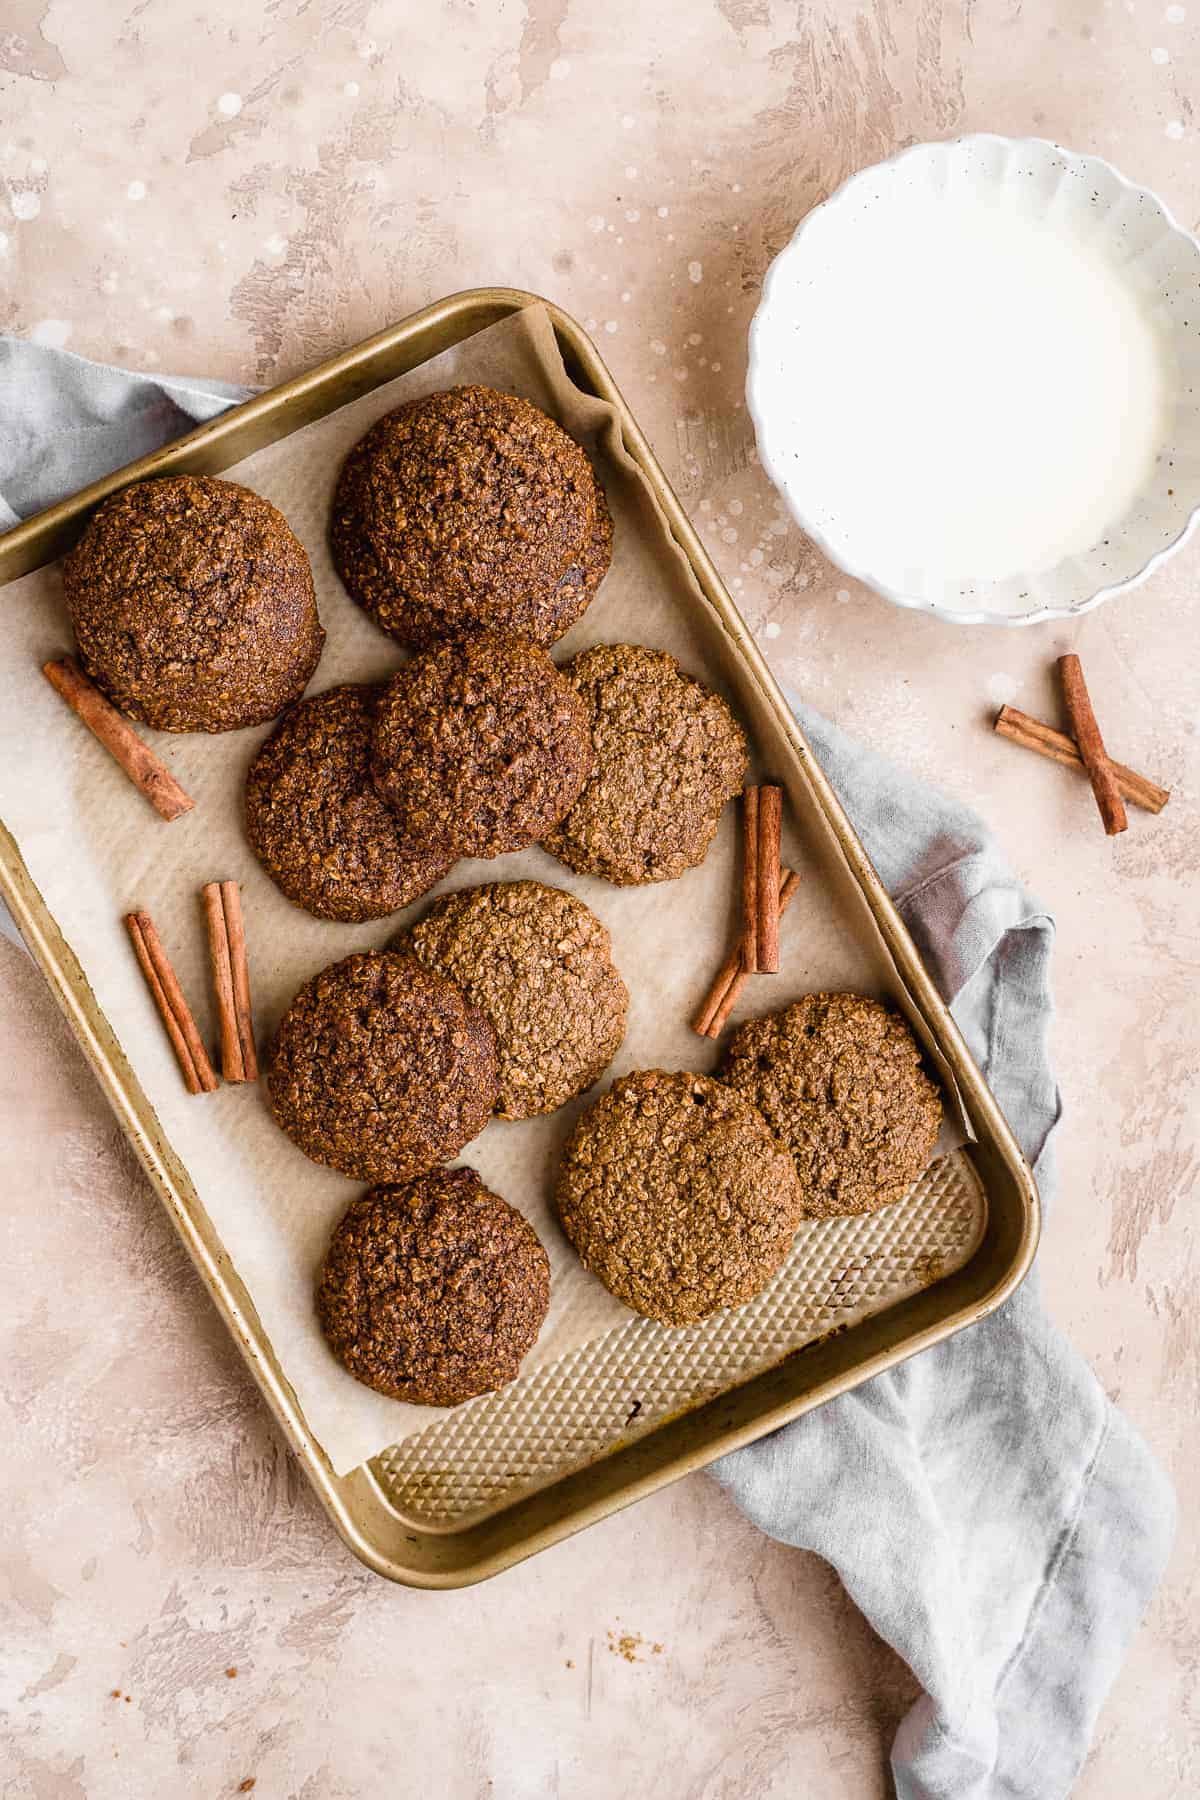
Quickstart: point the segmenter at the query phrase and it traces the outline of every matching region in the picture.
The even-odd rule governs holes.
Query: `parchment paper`
[[[120,921],[135,906],[152,912],[205,1036],[216,1036],[198,892],[205,881],[232,877],[242,882],[256,1025],[264,1045],[295,990],[318,968],[356,950],[382,946],[428,902],[366,928],[316,921],[290,905],[261,871],[240,830],[242,780],[265,730],[210,737],[145,733],[196,801],[194,813],[164,826],[40,676],[40,663],[73,647],[57,565],[19,579],[0,592],[0,811],[251,1296],[315,1437],[339,1475],[441,1415],[379,1397],[344,1373],[325,1347],[313,1316],[313,1281],[331,1229],[359,1186],[308,1161],[275,1127],[260,1089],[225,1085],[213,1096],[187,1096]],[[325,536],[332,486],[343,455],[376,419],[403,400],[462,381],[481,381],[529,396],[589,446],[608,493],[615,524],[614,566],[589,612],[554,651],[560,662],[591,641],[634,641],[669,649],[692,672],[724,691],[748,724],[755,709],[728,681],[728,645],[701,601],[637,471],[618,448],[608,408],[569,383],[544,311],[532,308],[224,472],[274,501],[308,549],[328,641],[310,690],[387,676],[404,657],[346,597],[329,561]],[[719,1052],[690,1031],[688,1022],[726,949],[734,918],[736,817],[730,806],[705,865],[672,883],[623,890],[570,872],[541,850],[457,865],[435,893],[492,880],[535,878],[579,894],[607,924],[632,997],[627,1038],[601,1086],[628,1069],[651,1066],[710,1070]],[[583,1271],[555,1223],[551,1195],[558,1153],[585,1099],[544,1120],[491,1123],[462,1157],[532,1221],[551,1257],[551,1313],[524,1370],[539,1367],[627,1322],[630,1314]],[[804,885],[781,926],[783,974],[749,983],[738,1017],[767,1011],[819,986],[895,992],[886,961],[867,937],[848,928],[844,892],[786,822],[784,858],[804,874]]]

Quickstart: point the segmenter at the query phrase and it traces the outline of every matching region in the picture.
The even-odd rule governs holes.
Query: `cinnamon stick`
[[[996,733],[1021,746],[1058,763],[1085,772],[1083,760],[1074,739],[1015,708],[1005,704],[996,716],[993,727]],[[1157,815],[1170,799],[1170,791],[1122,763],[1112,761],[1111,765],[1121,792],[1126,800]]]
[[[235,1011],[245,1081],[253,1082],[258,1079],[259,1070],[254,1037],[246,944],[239,886],[235,881],[221,882],[221,895],[229,947]]]
[[[742,918],[743,922],[741,959],[743,969],[752,973],[758,969],[759,871],[758,861],[759,847],[758,825],[759,789],[755,786],[747,786],[742,795]]]
[[[125,922],[140,966],[173,1048],[189,1093],[216,1091],[218,1082],[181,988],[149,913],[139,911],[126,915]]]
[[[1076,742],[1089,777],[1106,832],[1110,837],[1127,829],[1127,816],[1111,762],[1108,757],[1094,713],[1078,656],[1071,652],[1057,659],[1064,698]]]
[[[773,783],[760,786],[758,795],[757,914],[756,944],[758,972],[775,973],[779,968],[779,906],[781,883],[781,855],[782,789]]]
[[[70,657],[46,662],[41,670],[48,681],[116,761],[134,785],[165,821],[170,822],[193,808],[194,802],[158,757],[137,736],[128,723]]]
[[[229,941],[220,883],[210,882],[202,890],[214,991],[218,1014],[222,1074],[227,1082],[241,1083],[245,1078],[234,996]]]
[[[743,943],[741,934],[717,974],[693,1021],[693,1029],[697,1034],[715,1039],[719,1035],[744,988],[747,976],[742,960]],[[778,906],[781,917],[790,904],[800,884],[800,877],[794,870],[784,870],[778,892]]]

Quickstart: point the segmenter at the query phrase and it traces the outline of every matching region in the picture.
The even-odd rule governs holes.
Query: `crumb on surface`
[[[652,1655],[662,1655],[666,1647],[660,1642],[650,1642],[639,1632],[610,1627],[607,1633],[608,1642],[607,1647],[610,1653],[621,1657],[629,1663],[638,1663],[646,1660],[639,1652],[649,1650]]]

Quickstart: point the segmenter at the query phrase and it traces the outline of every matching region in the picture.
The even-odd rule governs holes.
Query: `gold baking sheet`
[[[605,1488],[625,1457],[666,1450],[680,1425],[700,1427],[715,1395],[736,1384],[744,1397],[761,1369],[775,1383],[798,1347],[843,1324],[842,1345],[903,1298],[944,1292],[934,1329],[962,1321],[952,1275],[989,1260],[989,1294],[1014,1280],[1032,1244],[1033,1191],[924,977],[741,627],[589,344],[562,316],[532,310],[484,338],[469,329],[449,368],[426,366],[395,388],[395,366],[448,332],[512,312],[519,297],[464,296],[331,366],[204,429],[155,462],[224,467],[280,503],[311,551],[330,644],[313,686],[383,673],[400,659],[342,595],[323,552],[328,490],[341,450],[402,395],[474,376],[526,391],[589,441],[618,516],[615,572],[561,654],[601,637],[663,644],[724,688],[755,733],[761,765],[786,780],[792,804],[790,852],[806,883],[784,926],[787,975],[750,984],[742,1010],[761,1010],[813,985],[851,985],[901,999],[962,1094],[980,1143],[941,1162],[911,1207],[892,1209],[873,1246],[806,1226],[777,1292],[713,1324],[713,1342],[659,1344],[585,1276],[558,1238],[545,1204],[555,1153],[576,1108],[550,1121],[492,1125],[464,1155],[536,1222],[555,1263],[554,1311],[526,1375],[509,1393],[441,1419],[358,1390],[327,1356],[311,1321],[311,1274],[328,1231],[355,1186],[310,1165],[276,1133],[255,1094],[231,1089],[205,1102],[182,1096],[119,935],[119,914],[136,901],[155,913],[203,1018],[209,1015],[194,891],[214,873],[243,878],[260,1023],[270,1024],[301,978],[332,957],[391,936],[393,922],[364,930],[314,922],[289,907],[258,872],[236,833],[236,778],[262,734],[162,740],[173,767],[200,802],[191,819],[161,828],[46,689],[44,719],[36,661],[67,643],[52,569],[6,590],[6,642],[0,667],[5,769],[26,757],[22,781],[0,788],[0,811],[133,1065],[134,1081],[92,1046],[141,1146],[205,1260],[219,1261],[226,1310],[244,1311],[253,1359],[340,1522],[363,1554],[403,1579],[468,1579],[486,1568],[469,1547],[486,1513],[515,1525],[533,1490],[567,1504],[556,1529],[543,1525],[511,1540],[504,1561],[582,1518],[570,1494],[606,1450]],[[571,876],[541,852],[458,868],[448,885],[528,874],[577,890],[608,923],[635,1000],[628,1041],[613,1072],[651,1062],[706,1068],[714,1053],[687,1030],[687,1018],[725,944],[733,883],[733,812],[705,868],[661,889],[619,890]],[[72,521],[52,515],[0,540],[0,570],[62,545]],[[382,1546],[400,1522],[385,1500],[440,1537],[408,1561]],[[95,1024],[71,981],[70,962],[22,918],[56,986]],[[285,426],[320,411],[351,382],[363,396],[294,433]],[[3,870],[19,916],[35,903],[10,855]],[[286,433],[237,468],[238,452],[274,424]],[[161,1132],[187,1172],[181,1184],[154,1143]],[[372,1474],[334,1476],[387,1445]],[[646,1393],[612,1394],[602,1364]],[[40,782],[41,758],[60,783],[51,802]],[[551,1391],[562,1429],[541,1431]],[[706,1437],[695,1460],[725,1446]],[[611,1502],[638,1490],[644,1469]],[[653,1390],[646,1375],[672,1369]]]

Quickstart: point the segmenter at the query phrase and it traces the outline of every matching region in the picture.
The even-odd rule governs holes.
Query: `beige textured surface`
[[[451,289],[503,279],[552,294],[593,328],[782,674],[854,731],[980,805],[1059,919],[1057,1059],[1070,1117],[1061,1141],[1063,1195],[1042,1258],[1048,1302],[1177,1476],[1186,1520],[1196,1512],[1200,1336],[1195,1323],[1197,840],[1195,813],[1199,548],[1184,553],[1145,590],[1085,619],[1075,637],[1112,750],[1176,788],[1169,811],[1106,843],[1081,782],[986,735],[981,720],[1001,698],[1053,717],[1048,664],[1067,641],[1052,630],[1006,635],[957,631],[895,612],[841,580],[785,524],[752,460],[741,395],[745,329],[766,261],[800,214],[844,173],[910,139],[969,129],[1040,132],[1109,156],[1195,226],[1200,7],[1146,3],[782,5],[770,0],[524,0],[501,6],[161,0],[149,6],[10,0],[0,33],[2,326],[100,357],[268,382]],[[231,1792],[252,1774],[259,1793],[329,1800],[393,1791],[470,1796],[612,1795],[654,1772],[664,1800],[812,1793],[829,1800],[884,1793],[884,1752],[912,1679],[870,1636],[823,1567],[762,1541],[701,1476],[482,1589],[441,1598],[394,1591],[357,1570],[309,1502],[33,974],[0,945],[0,1120],[10,1218],[3,1278],[3,1774],[19,1800]],[[1080,1795],[1190,1795],[1200,1784],[1198,1569],[1189,1529],[1106,1710]],[[609,1650],[609,1631],[643,1635],[633,1664]]]

